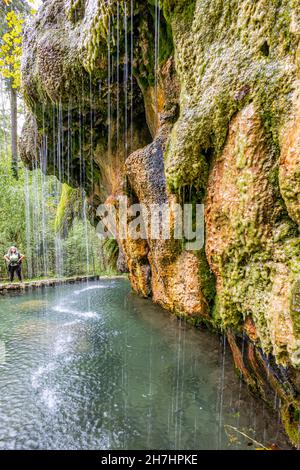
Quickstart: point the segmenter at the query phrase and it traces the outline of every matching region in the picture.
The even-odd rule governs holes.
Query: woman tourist
[[[8,251],[8,252],[4,257],[5,261],[7,262],[10,281],[11,282],[13,282],[14,278],[14,276],[15,272],[20,282],[22,282],[21,264],[25,256],[18,251],[16,247],[12,246]]]

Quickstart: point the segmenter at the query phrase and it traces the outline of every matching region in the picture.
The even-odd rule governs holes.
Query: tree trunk
[[[11,164],[13,176],[17,179],[18,179],[18,151],[17,138],[18,140],[17,133],[17,91],[11,85],[11,142]]]

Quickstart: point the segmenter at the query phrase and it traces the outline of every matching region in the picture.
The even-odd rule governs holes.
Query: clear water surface
[[[139,298],[131,292],[129,284],[124,278],[43,289],[21,295],[0,297],[0,448],[7,449],[252,449],[275,442],[282,447],[288,446],[280,431],[278,416],[270,413],[262,402],[252,398],[235,373],[228,347],[214,334],[189,327],[147,300]]]

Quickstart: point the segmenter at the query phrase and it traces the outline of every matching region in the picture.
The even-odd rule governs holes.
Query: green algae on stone
[[[250,99],[256,102],[262,114],[265,125],[272,136],[275,145],[278,140],[278,127],[289,109],[292,81],[296,71],[291,55],[286,55],[296,40],[290,37],[289,27],[290,1],[269,2],[265,0],[256,4],[247,0],[242,4],[236,1],[212,1],[205,0],[193,2],[170,1],[168,19],[173,31],[177,69],[181,85],[180,107],[181,111],[179,119],[174,128],[167,151],[166,164],[167,179],[171,190],[192,177],[199,181],[199,172],[195,171],[193,176],[186,162],[189,158],[196,159],[202,168],[202,152],[212,147],[215,154],[219,154],[224,144],[231,117]],[[186,18],[183,12],[193,9],[193,13],[190,17],[190,27],[186,28]],[[267,57],[262,54],[260,45],[268,43],[269,53]],[[248,90],[245,95],[242,90]],[[196,4],[191,8],[192,3]]]
[[[284,404],[281,410],[281,415],[284,426],[287,434],[292,443],[297,447],[299,446],[300,442],[300,431],[299,427],[300,415],[300,397],[299,398],[291,403]]]
[[[57,210],[56,214],[55,223],[54,227],[56,232],[64,236],[67,232],[71,225],[73,220],[74,220],[75,214],[79,214],[81,203],[80,191],[72,188],[66,184],[63,184],[62,187],[60,199]]]
[[[69,0],[70,5],[69,10],[67,14],[69,20],[75,23],[80,20],[84,16],[85,6],[85,0]]]

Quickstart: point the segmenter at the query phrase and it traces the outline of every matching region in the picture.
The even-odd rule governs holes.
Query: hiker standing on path
[[[22,262],[25,257],[23,254],[19,253],[16,247],[12,246],[8,251],[8,252],[4,257],[7,263],[8,267],[10,282],[13,282],[14,278],[14,277],[15,272],[20,282],[22,282],[22,278],[21,267]]]

